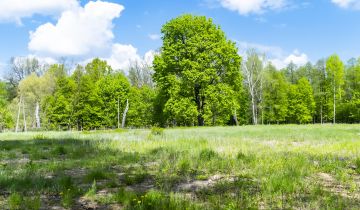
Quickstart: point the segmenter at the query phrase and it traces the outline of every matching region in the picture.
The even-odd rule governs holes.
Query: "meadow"
[[[163,129],[159,128],[104,131],[0,133],[0,209],[165,209],[360,209],[360,125],[264,125],[256,126],[186,128]]]

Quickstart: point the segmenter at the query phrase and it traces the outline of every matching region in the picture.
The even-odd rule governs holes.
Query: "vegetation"
[[[262,126],[219,127],[134,130],[118,132],[50,132],[6,133],[0,134],[0,209],[46,209],[62,207],[72,209],[90,209],[107,207],[129,209],[292,209],[360,209],[360,144],[359,125],[268,125]]]
[[[111,129],[123,127],[139,128],[189,126],[213,126],[251,124],[265,124],[348,123],[360,123],[360,59],[351,59],[345,65],[336,54],[318,61],[315,65],[308,63],[303,66],[297,66],[291,63],[284,69],[277,69],[267,60],[265,55],[260,55],[256,50],[250,49],[244,59],[238,55],[238,50],[233,42],[229,40],[219,26],[215,25],[212,20],[202,16],[182,15],[167,22],[161,29],[163,44],[156,56],[153,64],[133,63],[125,74],[122,70],[113,70],[106,62],[96,58],[86,65],[73,67],[66,64],[42,65],[34,58],[20,58],[12,59],[10,72],[4,81],[0,81],[0,130],[25,131],[30,130],[88,130]]]

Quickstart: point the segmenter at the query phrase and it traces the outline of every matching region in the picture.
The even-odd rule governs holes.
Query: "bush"
[[[53,153],[55,155],[65,155],[67,153],[65,148],[62,146],[56,146],[58,147],[54,148]]]
[[[21,195],[19,193],[15,192],[11,194],[8,199],[8,206],[10,210],[17,210],[21,209],[21,204],[23,203],[23,199]]]
[[[210,149],[203,149],[200,153],[199,158],[202,160],[208,161],[216,157],[218,157],[218,155],[214,150]]]
[[[107,179],[107,175],[103,172],[101,171],[103,170],[94,170],[90,171],[85,177],[84,180],[85,182],[90,183],[94,181],[95,179],[95,181]]]
[[[44,140],[48,138],[43,134],[38,134],[36,135],[35,135],[31,138],[34,140]]]
[[[92,185],[90,189],[86,192],[85,196],[89,198],[94,197],[96,194],[97,189],[96,185],[96,181],[94,180]]]
[[[355,164],[356,170],[359,174],[360,172],[360,158],[359,158],[357,160],[356,158]]]
[[[162,128],[156,127],[152,127],[151,132],[152,135],[158,135],[159,136],[164,134],[164,129]]]

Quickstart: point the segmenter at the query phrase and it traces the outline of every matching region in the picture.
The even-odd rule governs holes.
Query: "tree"
[[[123,74],[118,72],[111,74],[105,76],[96,83],[96,89],[95,91],[100,100],[100,107],[101,125],[110,128],[117,126],[120,119],[118,119],[118,104],[119,106],[119,111],[121,114],[126,107],[126,103],[129,98],[130,85],[127,79]],[[132,106],[132,102],[133,101],[129,100],[130,106]]]
[[[78,66],[74,72],[72,78],[75,84],[75,92],[72,98],[73,117],[77,126],[78,130],[86,129],[87,130],[92,129],[99,128],[103,125],[102,98],[98,95],[99,93],[96,87],[97,82],[106,77],[112,73],[112,69],[106,62],[99,59],[95,58],[83,68],[82,66]],[[116,104],[110,104],[111,107],[116,107]]]
[[[145,85],[152,88],[154,85],[152,79],[152,77],[153,71],[151,66],[145,62],[142,62],[136,61],[131,63],[129,71],[129,75],[128,77],[130,81],[131,85],[139,88],[143,87]]]
[[[337,112],[337,120],[343,123],[360,123],[360,59],[351,58],[348,62],[345,69],[344,95],[338,107]]]
[[[315,104],[313,96],[313,91],[309,81],[305,78],[304,77],[299,80],[297,84],[293,85],[292,84],[289,86],[288,97],[288,110],[287,121],[291,123],[308,123],[312,121],[312,116],[315,108]]]
[[[344,83],[344,66],[342,62],[338,56],[336,55],[332,55],[327,59],[326,64],[326,70],[328,77],[328,79],[332,86],[333,104],[333,122],[335,125],[336,121],[336,106],[337,94],[341,99],[342,86]]]
[[[250,95],[251,103],[252,117],[252,121],[254,125],[258,124],[258,105],[261,101],[262,94],[263,64],[264,59],[260,58],[258,54],[254,49],[251,49],[247,51],[247,59],[242,66],[243,68],[244,75],[245,79],[245,84],[248,88],[249,93]]]
[[[326,62],[324,59],[320,59],[316,64],[312,70],[311,77],[311,83],[314,93],[314,98],[316,105],[315,117],[319,123],[323,124],[324,120],[327,120],[329,117],[329,113],[331,108],[329,107],[327,102],[329,97],[329,85],[327,79],[326,66]]]
[[[154,108],[154,102],[156,94],[155,90],[145,85],[140,88],[134,86],[130,88],[129,97],[129,102],[131,102],[128,113],[127,118],[127,125],[131,127],[142,127],[142,128],[151,126],[154,120],[154,116],[156,116],[156,114]]]
[[[283,70],[286,77],[289,83],[290,82],[292,84],[296,84],[297,80],[296,75],[297,77],[296,73],[298,69],[297,68],[296,64],[295,64],[292,62],[290,62],[287,67]]]
[[[153,77],[158,86],[162,90],[158,92],[164,95],[165,103],[163,112],[168,112],[167,117],[176,109],[185,107],[191,111],[190,119],[185,120],[190,122],[197,119],[197,125],[202,126],[211,122],[205,120],[205,110],[208,110],[208,106],[211,106],[207,93],[210,87],[215,88],[221,84],[234,91],[238,91],[241,87],[242,79],[240,69],[241,59],[237,53],[237,49],[234,42],[227,40],[224,33],[219,26],[214,25],[212,20],[202,16],[183,15],[168,22],[162,27],[163,39],[163,44],[160,54],[155,56],[154,65],[155,72]],[[229,109],[228,105],[219,109]],[[237,107],[231,107],[232,110]]]
[[[9,103],[7,99],[8,99],[7,84],[4,82],[0,81],[0,132],[4,130],[5,128],[9,128],[13,127],[13,121],[11,113],[8,107]]]
[[[30,118],[33,126],[31,127],[41,128],[40,110],[40,106],[45,96],[51,94],[54,88],[54,84],[51,80],[52,77],[48,76],[50,75],[44,76],[38,76],[34,73],[32,73],[28,76],[19,82],[19,93],[23,104],[26,105],[27,109],[33,111],[34,115],[34,118]]]
[[[265,120],[269,123],[281,123],[285,121],[287,114],[288,105],[288,101],[287,94],[288,84],[283,73],[276,70],[270,63],[265,70],[264,75],[264,86],[262,107],[264,107],[264,114]]]
[[[71,129],[72,123],[73,108],[72,103],[73,96],[75,92],[75,81],[68,77],[66,69],[64,65],[52,65],[49,69],[44,76],[47,81],[51,81],[50,90],[51,94],[46,96],[42,104],[43,109],[45,110],[45,114],[47,125],[50,129],[54,129],[58,128],[62,129],[64,128]]]
[[[17,86],[21,80],[25,78],[27,76],[33,73],[39,75],[41,74],[39,61],[35,58],[23,57],[13,57],[10,62],[10,66],[11,66],[10,72],[7,76],[7,79],[12,85]]]

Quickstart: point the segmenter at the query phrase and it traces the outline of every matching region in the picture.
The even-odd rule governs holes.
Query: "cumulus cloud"
[[[349,8],[356,9],[360,9],[360,0],[332,0],[332,4],[333,3],[342,8],[348,9]]]
[[[105,59],[108,63],[110,65],[115,69],[127,69],[131,63],[132,62],[137,62],[141,61],[141,57],[139,56],[137,52],[137,48],[136,48],[131,45],[126,45],[120,44],[116,43],[118,44],[114,44],[112,48],[112,52],[110,58]]]
[[[146,52],[144,56],[143,61],[148,65],[152,65],[152,64],[154,60],[155,55],[159,54],[153,50],[149,50],[151,51]]]
[[[235,11],[242,15],[247,15],[252,13],[256,14],[260,14],[263,13],[268,10],[278,10],[283,8],[287,6],[287,0],[219,0],[220,3],[222,7],[226,8],[232,11]]]
[[[114,69],[118,69],[127,71],[129,68],[131,64],[136,62],[148,65],[152,65],[152,63],[156,54],[156,52],[152,50],[146,52],[144,56],[140,56],[138,53],[138,49],[131,45],[126,45],[117,43],[113,45],[112,50],[111,56],[108,58],[102,58],[102,59],[107,61],[110,66]]]
[[[111,49],[112,44],[112,40],[114,37],[112,30],[113,26],[112,21],[119,16],[124,9],[123,5],[100,1],[93,2],[91,1],[83,7],[77,7],[76,9],[68,10],[63,12],[55,25],[51,23],[47,23],[40,26],[33,32],[30,32],[30,41],[28,45],[28,49],[38,54],[56,56],[79,56],[92,55],[94,52],[99,53]]]
[[[293,52],[289,54],[284,51],[281,47],[264,45],[256,43],[252,43],[246,42],[235,41],[237,44],[239,50],[239,54],[244,57],[246,57],[246,51],[250,49],[254,49],[258,52],[262,54],[265,54],[267,58],[267,61],[274,65],[277,69],[281,69],[285,67],[292,62],[293,63],[299,66],[306,64],[309,60],[308,56],[304,53],[299,52],[298,50],[294,50]]]
[[[293,63],[298,66],[301,66],[306,64],[309,60],[308,56],[304,53],[301,53],[297,50],[296,49],[293,53],[282,59],[280,58],[269,59],[269,63],[270,62],[276,67],[279,69],[285,68],[288,64]]]
[[[14,21],[21,25],[21,18],[31,17],[36,14],[47,15],[57,15],[66,10],[76,8],[80,5],[77,0],[0,0],[0,21]]]

